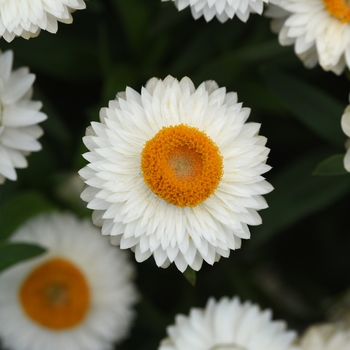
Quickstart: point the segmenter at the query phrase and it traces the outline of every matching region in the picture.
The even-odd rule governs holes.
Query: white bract
[[[345,329],[339,328],[336,324],[328,323],[310,326],[302,337],[300,343],[302,350],[350,350],[350,329]]]
[[[35,75],[30,73],[28,68],[22,67],[12,72],[13,54],[11,50],[0,54],[0,184],[3,184],[6,178],[12,180],[17,180],[17,176],[15,168],[24,168],[28,166],[26,158],[31,152],[41,150],[41,145],[37,140],[43,133],[42,129],[37,124],[45,120],[48,117],[43,113],[39,111],[42,107],[42,103],[38,101],[32,101],[32,85],[35,79]]]
[[[35,258],[17,264],[0,273],[0,338],[3,346],[10,350],[105,350],[114,348],[114,343],[124,338],[128,333],[134,314],[132,307],[136,299],[136,293],[132,280],[134,269],[124,252],[117,249],[99,234],[98,229],[87,220],[82,221],[70,214],[53,213],[33,218],[18,229],[11,238],[12,243],[23,242],[39,245],[47,249],[45,253]]]
[[[270,0],[270,4],[266,12],[267,16],[272,18],[271,25],[272,31],[279,34],[279,41],[282,46],[294,45],[294,50],[297,55],[303,62],[306,67],[310,68],[315,67],[318,62],[325,71],[331,71],[338,75],[342,73],[346,67],[350,67],[350,6],[347,1],[339,0]]]
[[[216,16],[219,21],[223,23],[232,18],[236,15],[241,21],[245,22],[248,20],[250,13],[255,13],[262,14],[264,3],[268,3],[268,0],[170,0],[174,2],[179,11],[180,11],[190,6],[193,17],[197,19],[203,16],[208,23],[211,20]],[[170,1],[168,0],[161,0],[164,1]]]
[[[213,298],[209,299],[204,310],[197,308],[191,308],[189,316],[179,315],[175,316],[175,324],[167,327],[168,338],[164,339],[159,346],[158,350],[232,350],[301,350],[291,344],[297,335],[294,331],[287,331],[285,321],[272,321],[272,313],[269,309],[262,311],[259,306],[248,302],[241,303],[237,297],[230,299],[225,297],[216,302]]]
[[[169,76],[163,80],[152,78],[142,90],[140,94],[129,87],[100,112],[100,123],[94,121],[88,129],[83,141],[90,151],[83,156],[90,162],[79,173],[87,185],[80,197],[94,210],[92,218],[95,224],[102,227],[102,234],[111,236],[111,242],[123,249],[131,248],[135,253],[137,262],[141,262],[153,255],[158,266],[166,267],[173,261],[181,272],[188,266],[195,270],[200,270],[203,259],[211,265],[222,256],[228,257],[231,249],[241,248],[241,239],[247,239],[251,236],[247,225],[258,225],[262,220],[256,211],[268,207],[262,195],[271,191],[272,187],[261,175],[271,168],[265,163],[270,149],[265,147],[266,138],[258,135],[260,125],[256,123],[245,123],[251,111],[238,103],[236,94],[218,86],[214,81],[203,82],[197,89],[187,76],[180,81]]]
[[[344,133],[350,138],[350,105],[345,109],[341,119],[341,126]],[[347,171],[350,172],[350,139],[348,139],[345,145],[347,149],[344,159],[344,166]]]
[[[3,37],[6,41],[11,42],[17,35],[27,39],[38,36],[41,29],[45,30],[51,33],[56,33],[58,29],[58,21],[69,24],[72,23],[73,19],[71,13],[72,11],[77,10],[84,9],[86,6],[83,0],[0,0],[0,37]]]

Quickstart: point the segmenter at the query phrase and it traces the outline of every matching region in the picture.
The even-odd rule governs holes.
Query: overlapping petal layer
[[[88,208],[93,209],[93,222],[102,228],[102,234],[111,236],[112,243],[118,245],[123,249],[131,248],[135,253],[137,261],[141,262],[153,255],[158,266],[166,267],[173,261],[181,272],[189,266],[196,270],[200,269],[203,259],[211,265],[222,256],[228,257],[231,249],[241,248],[241,239],[246,239],[250,237],[248,226],[261,224],[261,219],[256,211],[268,207],[262,195],[271,191],[273,187],[260,176],[271,168],[265,164],[269,151],[265,146],[266,138],[258,135],[260,125],[255,123],[246,123],[250,110],[237,101],[237,95],[217,86],[215,82],[209,81],[202,84],[196,89],[189,78],[183,78],[180,82],[169,75],[165,80],[151,79],[140,94],[130,88],[118,95],[116,100],[110,102],[108,108],[103,108],[100,113],[101,123],[93,122],[87,130],[84,142],[90,152],[83,155],[90,163],[79,172],[87,185],[81,196],[84,201],[88,202]],[[181,206],[170,203],[155,194],[145,182],[141,166],[143,150],[147,141],[151,140],[161,129],[180,125],[196,128],[210,138],[217,147],[222,158],[223,169],[221,179],[211,195],[196,206]],[[202,185],[194,180],[192,185],[200,191]],[[155,158],[164,156],[160,152]],[[171,190],[176,194],[176,186]]]
[[[11,50],[0,54],[0,184],[4,183],[5,179],[16,180],[17,176],[15,168],[23,168],[27,167],[27,163],[26,156],[31,152],[41,150],[41,145],[37,140],[43,133],[42,129],[37,124],[45,120],[47,117],[44,113],[40,112],[42,105],[40,101],[32,101],[32,85],[35,79],[35,75],[30,73],[27,67],[23,67],[12,71],[13,54]]]
[[[11,42],[17,35],[27,39],[38,36],[41,29],[49,31],[51,33],[56,33],[58,28],[58,22],[68,23],[72,23],[73,19],[71,15],[71,11],[84,9],[86,5],[83,0],[0,0],[0,37],[3,37],[6,41]]]
[[[279,40],[280,44],[285,46],[294,45],[294,50],[296,54],[303,62],[306,67],[311,68],[318,64],[326,71],[331,71],[338,75],[342,73],[346,67],[350,68],[350,23],[337,13],[333,11],[333,7],[326,6],[329,1],[323,0],[271,0],[265,15],[272,18],[271,25],[271,30],[279,34]],[[338,3],[339,6],[343,4],[343,0],[337,0],[332,3]],[[343,5],[347,7],[344,11],[349,11],[349,5]],[[334,6],[338,4],[331,4]]]
[[[245,22],[248,20],[250,13],[255,13],[262,14],[264,3],[268,3],[268,0],[173,0],[179,11],[180,11],[189,6],[190,6],[193,17],[197,19],[203,16],[208,23],[211,20],[215,17],[222,23],[236,16],[242,21]],[[165,2],[170,0],[161,0]]]
[[[167,328],[168,337],[162,341],[158,349],[161,350],[200,350],[204,349],[213,350],[301,350],[291,344],[297,334],[293,331],[287,331],[285,321],[272,321],[272,313],[270,309],[262,311],[259,306],[249,302],[241,303],[238,298],[228,299],[226,297],[216,301],[210,297],[204,310],[196,308],[191,308],[189,316],[179,315],[175,316],[175,324]]]

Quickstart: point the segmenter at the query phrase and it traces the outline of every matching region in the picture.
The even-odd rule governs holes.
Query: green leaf
[[[45,249],[39,246],[30,244],[22,243],[0,243],[0,272],[5,269],[17,263],[34,257],[45,252]]]
[[[44,196],[37,192],[31,191],[27,191],[12,197],[2,205],[0,207],[0,242],[8,238],[14,231],[14,230],[31,217],[39,214],[40,213],[55,210],[56,208],[53,203],[46,199]]]
[[[338,147],[343,147],[344,136],[340,126],[340,119],[345,106],[340,103],[334,98],[318,88],[300,79],[285,72],[280,71],[274,67],[273,69],[268,68],[261,71],[262,77],[283,106],[295,117],[306,126],[323,139]]]
[[[269,208],[261,212],[263,221],[261,226],[251,229],[254,230],[252,243],[257,245],[269,241],[279,232],[285,228],[294,224],[311,214],[330,206],[337,200],[349,194],[350,188],[350,180],[346,177],[312,176],[312,172],[315,163],[325,157],[328,151],[316,150],[305,155],[290,163],[278,176],[275,180],[268,179],[276,189],[266,197]]]
[[[141,0],[128,1],[122,0],[113,0],[112,3],[115,9],[117,17],[122,23],[128,39],[128,43],[133,49],[137,53],[145,40],[145,31],[147,31],[147,27],[149,19],[150,13],[149,5],[145,1]]]
[[[315,175],[346,175],[350,174],[345,170],[343,161],[344,157],[344,154],[337,154],[325,159],[318,164],[312,174]]]
[[[192,286],[195,286],[196,282],[196,273],[192,268],[188,267],[184,272],[183,274],[184,276]]]
[[[16,60],[21,59],[25,65],[30,66],[31,71],[35,73],[39,71],[59,79],[64,79],[80,81],[84,81],[98,78],[100,74],[98,56],[96,45],[91,38],[85,35],[85,37],[79,35],[75,36],[74,32],[69,31],[61,26],[58,34],[54,35],[43,30],[35,40],[23,40],[13,41],[11,45],[5,44],[4,47],[14,49]]]

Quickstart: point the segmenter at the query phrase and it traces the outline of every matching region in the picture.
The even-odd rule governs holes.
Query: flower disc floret
[[[173,261],[181,272],[189,266],[198,271],[203,261],[212,264],[222,256],[227,257],[232,249],[239,249],[242,240],[250,237],[248,226],[260,224],[261,220],[256,211],[267,207],[262,195],[271,191],[272,187],[261,175],[270,169],[266,162],[269,151],[265,146],[266,138],[258,135],[260,124],[246,122],[250,111],[237,102],[237,95],[221,88],[213,81],[204,82],[197,89],[187,76],[180,81],[169,76],[162,80],[154,78],[148,81],[140,94],[129,88],[117,95],[117,99],[109,102],[109,107],[100,110],[100,123],[93,122],[87,130],[83,140],[90,152],[83,155],[89,162],[79,173],[87,185],[80,196],[93,211],[92,217],[95,224],[102,227],[102,234],[111,236],[111,242],[123,249],[131,248],[135,253],[136,261],[141,262],[153,255],[158,266],[166,267]]]
[[[348,0],[323,0],[327,11],[333,16],[338,19],[343,23],[348,22],[350,22],[350,4]]]
[[[134,313],[132,307],[137,298],[135,288],[132,282],[133,274],[133,267],[124,252],[110,245],[108,241],[99,235],[98,229],[88,220],[81,220],[70,214],[53,213],[39,216],[31,219],[16,230],[10,239],[12,243],[22,242],[41,246],[46,250],[43,254],[10,267],[0,274],[0,333],[1,343],[6,349],[27,350],[60,350],[64,349],[85,350],[108,350],[127,335]]]
[[[87,281],[83,274],[78,267],[73,264],[68,260],[60,258],[54,258],[36,267],[27,277],[20,288],[19,292],[21,304],[25,312],[31,319],[44,327],[51,329],[58,330],[70,328],[75,326],[82,322],[85,317],[90,305],[90,289]]]
[[[189,206],[195,206],[201,203],[212,194],[213,194],[221,179],[223,170],[222,159],[218,148],[208,136],[204,133],[195,128],[181,124],[176,126],[163,127],[151,140],[147,141],[141,155],[142,159],[141,164],[144,179],[146,183],[155,194],[169,203],[182,207]]]

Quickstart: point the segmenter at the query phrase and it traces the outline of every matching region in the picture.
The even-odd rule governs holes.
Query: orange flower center
[[[223,172],[223,164],[219,149],[216,145],[205,133],[200,131],[196,128],[182,124],[174,126],[163,127],[151,140],[147,141],[142,151],[141,167],[144,179],[146,183],[155,194],[169,203],[182,207],[189,206],[193,207],[201,203],[212,194],[213,194],[221,179]]]
[[[323,0],[325,6],[327,11],[333,16],[340,20],[343,23],[350,22],[350,1],[348,0]]]
[[[60,258],[55,258],[44,263],[33,270],[27,277],[23,283],[19,291],[19,296],[21,304],[25,312],[32,320],[45,327],[54,330],[60,330],[73,327],[77,325],[84,319],[90,304],[90,291],[85,277],[77,267],[67,260]]]

